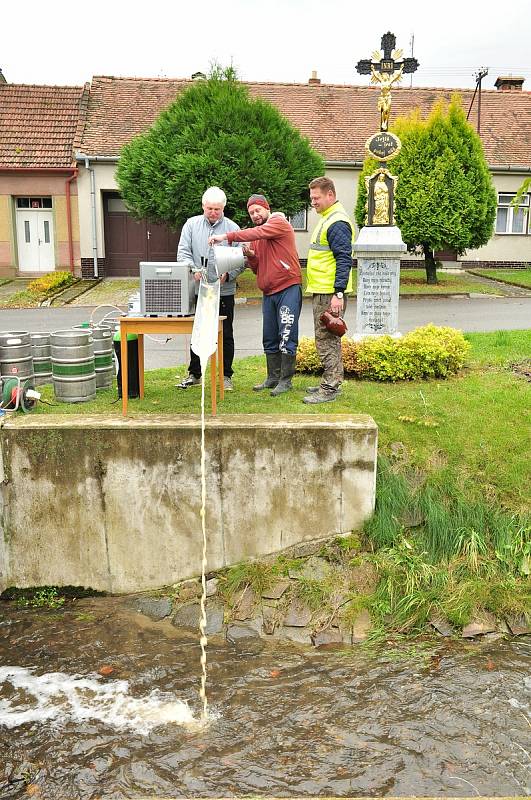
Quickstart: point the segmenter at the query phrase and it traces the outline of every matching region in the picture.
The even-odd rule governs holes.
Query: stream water
[[[360,648],[343,652],[310,650],[274,641],[244,639],[231,644],[213,636],[209,643],[209,725],[200,727],[201,703],[197,690],[200,647],[196,636],[186,636],[166,621],[154,623],[131,609],[124,597],[80,600],[58,611],[19,610],[3,603],[0,611],[0,797],[4,800],[27,797],[28,785],[39,787],[40,797],[52,800],[84,800],[182,796],[409,795],[459,796],[490,795],[524,795],[530,792],[531,691],[529,639],[493,642],[414,644],[401,648],[387,644],[380,652],[369,653]],[[113,670],[106,678],[98,673],[103,665]]]

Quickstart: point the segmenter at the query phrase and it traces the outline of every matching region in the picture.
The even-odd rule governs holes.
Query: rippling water
[[[27,797],[28,784],[46,800],[195,796],[396,795],[519,795],[530,794],[531,734],[531,643],[525,639],[487,643],[390,646],[371,656],[360,649],[341,652],[307,650],[275,642],[241,640],[236,645],[210,640],[208,687],[211,717],[207,728],[200,727],[198,641],[179,633],[168,623],[153,623],[127,609],[122,599],[82,600],[59,612],[0,610],[0,797],[4,800]],[[97,673],[103,664],[115,668],[107,678]]]

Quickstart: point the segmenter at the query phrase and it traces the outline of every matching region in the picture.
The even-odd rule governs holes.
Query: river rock
[[[234,620],[240,621],[244,621],[252,618],[253,615],[256,598],[254,593],[250,586],[247,586],[241,595],[234,609],[232,616]]]
[[[308,628],[294,627],[283,626],[279,631],[279,636],[283,638],[299,644],[308,645],[312,645],[311,635],[312,631]]]
[[[190,630],[199,631],[199,625],[201,614],[200,604],[196,602],[192,602],[184,605],[178,608],[172,620],[172,624],[176,627]],[[207,616],[206,635],[209,636],[220,633],[223,627],[224,617],[224,613],[223,608],[211,604],[207,609]]]
[[[305,627],[311,621],[312,613],[306,604],[297,598],[294,598],[291,603],[287,611],[284,621],[284,626],[293,627]]]
[[[262,610],[263,618],[263,633],[267,635],[273,635],[276,628],[278,624],[278,612],[276,608],[267,606],[263,606]]]
[[[363,609],[354,621],[352,628],[352,643],[355,644],[365,641],[372,627],[372,622],[368,609]]]
[[[202,587],[200,582],[194,579],[181,582],[175,587],[178,592],[178,598],[180,602],[200,597],[202,593]]]
[[[248,625],[241,625],[229,624],[226,633],[226,640],[233,643],[241,639],[252,638],[259,638],[260,635],[254,626]]]
[[[303,578],[308,580],[321,581],[330,576],[333,571],[332,565],[325,559],[316,556],[312,556],[305,561],[301,566],[300,569],[289,570],[290,578],[298,579]]]
[[[313,555],[320,551],[323,545],[323,541],[311,541],[307,542],[302,542],[287,549],[284,553],[287,558],[305,558]]]
[[[217,578],[212,578],[206,582],[206,598],[211,597],[217,595],[217,588],[219,582]]]
[[[153,620],[158,621],[163,619],[171,614],[172,608],[172,603],[169,597],[158,598],[146,597],[138,597],[133,600],[133,608],[138,612],[148,617]]]
[[[315,647],[323,647],[338,644],[343,644],[343,638],[341,632],[338,628],[330,627],[328,628],[314,633],[312,637],[312,641]]]
[[[516,636],[520,635],[531,634],[531,625],[526,622],[524,615],[518,616],[508,616],[506,619],[507,624],[512,635]]]
[[[283,595],[286,591],[290,585],[290,580],[279,580],[272,585],[269,589],[265,589],[262,593],[262,598],[272,600],[279,600]]]
[[[462,638],[470,638],[492,632],[497,630],[497,622],[495,617],[486,612],[475,619],[463,628],[462,633]]]
[[[447,637],[452,636],[454,632],[453,628],[447,620],[439,616],[435,616],[430,619],[430,623],[434,629],[438,631],[442,636]]]

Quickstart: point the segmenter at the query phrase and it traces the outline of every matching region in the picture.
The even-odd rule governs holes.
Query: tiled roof
[[[364,144],[369,135],[377,130],[379,115],[377,110],[378,88],[357,86],[259,83],[247,83],[251,95],[265,98],[278,107],[281,112],[310,139],[312,144],[328,162],[362,161],[364,157]],[[81,144],[82,151],[91,155],[116,156],[127,141],[150,126],[163,108],[173,101],[182,90],[192,84],[192,80],[121,78],[100,76],[92,79],[86,125]],[[491,166],[531,166],[531,91],[507,92],[484,90],[481,99],[481,134],[487,159]],[[392,118],[418,107],[424,115],[430,110],[435,100],[441,97],[449,99],[455,90],[439,88],[399,88],[392,91]],[[460,91],[464,108],[467,112],[474,93],[467,89]],[[475,126],[477,106],[476,97],[470,119]]]
[[[39,86],[4,83],[0,82],[0,167],[52,168],[69,167],[74,163],[73,150],[79,143],[88,92],[88,84],[84,87]]]

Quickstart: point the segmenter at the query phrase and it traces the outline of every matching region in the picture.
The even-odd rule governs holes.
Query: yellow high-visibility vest
[[[336,270],[336,264],[334,256],[328,243],[327,234],[329,226],[340,220],[348,222],[353,230],[353,225],[341,203],[337,201],[319,215],[321,217],[312,234],[309,248],[307,264],[307,291],[316,294],[334,293]],[[352,272],[351,270],[345,291],[352,292]],[[354,229],[351,242],[354,243]]]

